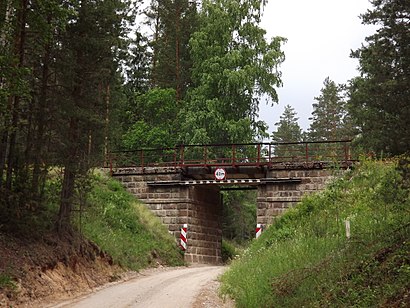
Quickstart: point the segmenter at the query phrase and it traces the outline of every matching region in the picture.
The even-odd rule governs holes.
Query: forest
[[[379,25],[377,32],[367,38],[360,48],[352,52],[351,56],[359,60],[360,75],[343,85],[338,85],[329,78],[325,79],[319,96],[315,98],[310,128],[305,133],[298,127],[296,111],[288,104],[278,123],[276,131],[270,137],[267,125],[257,117],[262,96],[278,103],[277,88],[282,85],[280,65],[286,59],[282,47],[287,39],[282,37],[268,38],[260,23],[266,1],[248,0],[168,0],[144,2],[136,0],[3,0],[0,4],[0,226],[11,221],[17,226],[26,217],[41,213],[47,205],[45,186],[48,175],[60,173],[59,212],[54,226],[59,233],[71,229],[71,213],[80,205],[85,190],[89,189],[89,170],[104,165],[107,153],[117,150],[131,150],[150,147],[172,147],[178,144],[241,143],[271,139],[275,142],[315,140],[353,139],[357,147],[383,157],[408,153],[410,149],[409,36],[410,6],[408,0],[371,0],[372,9],[362,14],[362,23]]]

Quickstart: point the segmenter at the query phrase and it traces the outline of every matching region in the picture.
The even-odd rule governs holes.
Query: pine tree
[[[3,219],[19,221],[25,215],[31,215],[41,208],[41,197],[48,168],[52,166],[64,167],[59,220],[57,224],[61,231],[69,227],[75,192],[79,190],[78,179],[85,175],[90,167],[102,161],[103,148],[107,143],[108,107],[112,96],[117,95],[119,48],[124,45],[124,30],[127,2],[106,0],[99,1],[89,0],[78,2],[69,2],[56,0],[20,1],[6,1],[0,4],[0,191],[0,225]]]
[[[152,87],[169,88],[174,88],[176,95],[176,100],[178,101],[184,98],[187,88],[191,82],[191,71],[192,63],[189,51],[189,41],[197,26],[197,10],[195,1],[181,0],[167,0],[159,1],[153,0],[150,6],[146,12],[148,19],[148,23],[154,31],[151,41],[151,45],[153,50],[152,61],[152,71],[151,73]]]
[[[350,82],[350,93],[349,110],[355,122],[359,127],[361,135],[361,143],[366,149],[378,152],[382,151],[394,155],[410,152],[410,81],[409,77],[410,67],[410,33],[409,29],[410,11],[410,4],[408,0],[372,0],[373,9],[368,11],[361,16],[363,23],[380,26],[376,33],[366,38],[366,43],[360,48],[352,53],[352,57],[359,59],[359,67],[361,75]]]
[[[97,162],[102,163],[103,148],[105,144],[104,134],[107,114],[107,102],[110,98],[110,85],[115,77],[117,68],[116,61],[117,56],[116,51],[122,42],[124,35],[123,23],[126,3],[105,0],[100,2],[88,0],[80,3],[75,7],[76,13],[71,21],[67,26],[67,30],[61,41],[62,51],[58,56],[59,63],[57,77],[61,84],[60,93],[61,97],[59,117],[55,127],[59,140],[65,141],[57,147],[57,154],[60,163],[64,168],[59,216],[57,223],[57,227],[60,232],[70,227],[70,217],[73,206],[76,184],[78,179],[86,175],[89,169]]]

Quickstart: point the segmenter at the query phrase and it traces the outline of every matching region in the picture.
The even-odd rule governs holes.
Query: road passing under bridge
[[[256,211],[257,224],[266,225],[272,224],[278,216],[301,200],[304,195],[320,191],[339,173],[353,165],[349,141],[332,141],[276,144],[270,143],[180,146],[172,149],[153,149],[111,153],[109,166],[112,176],[121,181],[126,188],[139,199],[167,226],[169,231],[179,240],[182,225],[187,227],[187,248],[184,252],[186,261],[190,263],[206,263],[217,264],[221,263],[222,217],[222,203],[220,191],[224,189],[257,189]]]

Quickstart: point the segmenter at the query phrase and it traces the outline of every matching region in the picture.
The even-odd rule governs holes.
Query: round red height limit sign
[[[216,181],[217,180],[224,180],[226,176],[226,172],[225,169],[221,168],[217,168],[214,173]]]

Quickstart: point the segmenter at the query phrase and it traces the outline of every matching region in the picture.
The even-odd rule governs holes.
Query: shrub
[[[239,255],[239,252],[233,243],[227,240],[223,239],[222,242],[222,259],[223,263],[228,263],[232,260]]]

